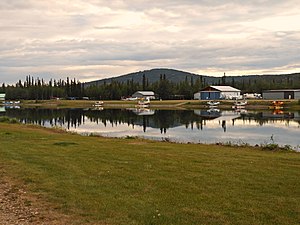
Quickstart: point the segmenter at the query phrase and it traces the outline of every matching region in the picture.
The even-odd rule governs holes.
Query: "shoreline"
[[[0,106],[18,106],[28,108],[32,107],[51,108],[92,108],[96,101],[90,100],[25,100],[20,102],[20,104],[13,104],[5,105],[0,103]],[[153,100],[147,108],[156,109],[205,109],[210,107],[207,104],[208,100],[163,100],[161,101],[157,100]],[[136,101],[120,101],[104,100],[101,107],[106,108],[122,108],[135,107],[139,103]],[[257,110],[270,110],[269,107],[271,104],[272,100],[247,100],[248,104],[242,109]],[[292,110],[300,110],[300,105],[298,100],[280,100],[284,102],[283,109]],[[227,109],[231,109],[234,104],[235,100],[220,100],[220,105],[216,108],[225,110]]]

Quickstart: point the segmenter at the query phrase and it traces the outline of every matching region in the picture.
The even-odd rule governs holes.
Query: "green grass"
[[[89,222],[100,224],[236,224],[299,224],[300,218],[300,153],[265,151],[248,147],[243,148],[212,145],[180,144],[133,139],[119,139],[95,137],[86,137],[38,127],[13,124],[0,124],[0,163],[11,175],[25,182],[31,191],[41,194],[43,198],[55,205],[60,205],[59,209],[80,219],[79,223],[83,224]]]

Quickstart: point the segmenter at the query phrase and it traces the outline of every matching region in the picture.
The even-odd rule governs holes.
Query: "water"
[[[256,111],[247,111],[243,110],[239,112],[233,111],[205,110],[172,110],[130,109],[104,109],[100,108],[96,109],[25,109],[1,108],[0,114],[16,118],[23,123],[27,123],[38,124],[47,127],[59,127],[85,135],[94,134],[111,137],[117,137],[136,136],[151,139],[188,143],[220,143],[243,144],[247,143],[251,145],[274,143],[281,145],[281,146],[288,145],[299,151],[300,147],[300,112],[266,111],[262,112]]]

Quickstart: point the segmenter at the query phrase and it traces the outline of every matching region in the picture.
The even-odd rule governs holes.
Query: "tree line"
[[[23,83],[20,79],[15,85],[6,85],[3,83],[0,89],[0,92],[6,93],[6,99],[13,100],[19,99],[28,100],[46,100],[54,98],[68,98],[72,97],[81,98],[84,92],[82,84],[74,78],[74,79],[67,78],[66,80],[58,79],[60,80],[51,79],[47,82],[43,81],[45,79],[35,78],[31,76],[27,76]]]
[[[155,82],[150,83],[145,75],[142,75],[142,82],[137,82],[132,79],[121,82],[114,79],[113,78],[101,84],[86,85],[75,79],[70,79],[69,77],[65,80],[60,79],[58,80],[50,79],[47,83],[42,79],[27,76],[24,82],[20,80],[14,85],[5,85],[4,82],[0,88],[0,93],[6,93],[6,98],[13,100],[19,99],[30,100],[45,100],[54,98],[77,99],[88,98],[98,100],[119,100],[130,96],[137,91],[153,91],[159,99],[193,99],[193,95],[200,90],[209,85],[229,85],[241,90],[244,93],[262,93],[263,90],[274,89],[296,88],[300,88],[300,74],[266,76],[225,77],[225,75],[219,78],[215,78],[213,82],[209,83],[206,80],[202,75],[197,78],[186,76],[184,81],[177,82],[167,79],[165,74],[160,74],[160,79]]]

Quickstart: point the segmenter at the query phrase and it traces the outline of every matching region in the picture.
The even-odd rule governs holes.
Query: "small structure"
[[[0,101],[5,101],[5,98],[6,94],[4,93],[0,93]]]
[[[234,88],[230,86],[209,86],[194,94],[194,99],[203,100],[209,100],[228,99],[241,99],[241,91],[238,89]]]
[[[155,99],[155,95],[153,91],[139,91],[135,92],[132,96],[132,98],[136,98],[141,99],[141,98],[148,99]]]
[[[300,99],[300,89],[279,89],[277,90],[264,90],[262,93],[263,100],[264,99],[270,100],[283,99]]]

